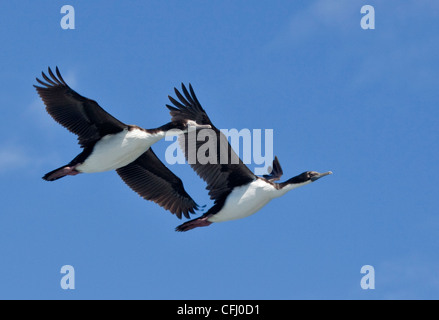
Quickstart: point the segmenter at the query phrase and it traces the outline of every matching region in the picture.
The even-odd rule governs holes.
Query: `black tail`
[[[54,181],[61,178],[65,177],[67,174],[63,172],[65,171],[64,169],[68,166],[63,166],[61,167],[56,169],[48,173],[43,176],[43,179],[47,181]]]
[[[266,179],[272,181],[276,181],[280,179],[282,177],[283,173],[281,166],[277,157],[275,157],[271,168],[270,166],[268,170],[270,174],[262,176]]]

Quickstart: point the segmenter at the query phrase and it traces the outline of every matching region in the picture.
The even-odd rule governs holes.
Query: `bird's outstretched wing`
[[[182,214],[189,219],[189,213],[194,213],[198,206],[185,190],[182,181],[161,162],[150,148],[142,155],[132,163],[116,170],[119,175],[128,186],[146,200],[151,200],[167,210],[181,218]]]
[[[94,101],[80,95],[70,88],[63,79],[59,71],[58,67],[56,67],[56,76],[49,67],[48,71],[49,77],[44,73],[41,74],[45,82],[37,78],[36,80],[42,86],[34,86],[46,106],[46,110],[53,118],[57,122],[78,136],[79,143],[83,148],[95,142],[104,135],[118,133],[128,126],[112,116],[103,109]]]
[[[182,83],[182,95],[175,87],[175,93],[179,101],[169,96],[169,98],[173,106],[167,105],[173,121],[184,120],[191,120],[204,125],[211,125],[212,129],[202,129],[205,136],[204,140],[198,141],[197,135],[189,133],[180,136],[179,141],[185,155],[190,165],[199,176],[206,182],[210,197],[217,202],[225,199],[232,189],[232,186],[238,186],[246,184],[256,179],[256,177],[242,161],[229,144],[226,136],[212,124],[207,114],[199,102],[191,85],[189,83],[189,92]],[[200,151],[205,152],[206,158],[211,158],[209,148],[205,151],[203,147],[209,139],[216,139],[216,154],[211,157],[215,160],[203,164],[198,157]]]

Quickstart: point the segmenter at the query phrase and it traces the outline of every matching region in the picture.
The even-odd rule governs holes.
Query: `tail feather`
[[[42,178],[47,181],[54,181],[64,177],[67,175],[68,175],[66,168],[68,166],[63,166],[61,167],[56,169],[44,175]]]

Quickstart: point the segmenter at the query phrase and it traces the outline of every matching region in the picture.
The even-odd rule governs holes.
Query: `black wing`
[[[70,88],[63,79],[59,71],[58,67],[56,67],[56,77],[50,68],[48,70],[49,77],[42,73],[42,76],[46,82],[36,79],[42,86],[34,86],[46,106],[47,112],[59,123],[70,131],[78,136],[79,144],[83,147],[90,145],[103,136],[107,134],[117,133],[123,130],[127,126],[109,114],[94,101],[80,95]]]
[[[187,193],[184,188],[181,180],[174,174],[161,162],[150,148],[136,160],[130,164],[116,170],[119,175],[125,183],[142,197],[147,200],[151,200],[167,210],[181,218],[183,213],[186,218],[189,218],[189,213],[193,213],[199,207],[195,202]]]
[[[175,88],[175,93],[180,101],[168,96],[174,106],[167,105],[172,117],[172,121],[183,120],[191,120],[195,121],[199,124],[206,124],[211,125],[212,129],[202,129],[206,134],[205,140],[199,141],[194,134],[186,133],[179,138],[180,144],[189,163],[198,175],[206,182],[210,197],[217,202],[224,199],[231,191],[233,187],[246,184],[256,179],[256,177],[233,150],[228,142],[227,137],[214,126],[199,102],[190,83],[189,86],[190,93],[182,83],[182,89],[184,96]],[[209,139],[216,139],[217,153],[213,156],[216,161],[205,163],[200,163],[199,159],[192,159],[204,145]],[[209,150],[206,150],[206,157],[209,158]]]
[[[268,175],[264,175],[263,177],[268,180],[273,182],[276,181],[277,181],[282,177],[283,173],[281,166],[277,157],[276,156],[274,160],[271,168],[270,166],[268,170],[269,174]]]

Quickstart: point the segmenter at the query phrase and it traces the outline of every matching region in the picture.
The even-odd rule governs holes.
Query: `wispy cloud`
[[[409,254],[409,255],[389,260],[384,262],[376,268],[376,273],[377,289],[383,294],[383,298],[388,299],[423,299],[427,297],[439,298],[439,275],[436,264],[430,262],[428,258],[424,257],[419,254]]]
[[[298,43],[311,37],[330,32],[334,34],[336,32],[344,35],[349,34],[354,34],[360,27],[360,21],[362,16],[360,12],[361,8],[365,5],[364,1],[358,0],[319,0],[315,1],[309,1],[309,5],[305,9],[293,13],[285,26],[273,40],[270,45],[276,47],[283,46],[287,46],[292,43]],[[399,1],[392,1],[380,2],[375,6],[376,12],[377,28],[376,32],[377,36],[384,31],[380,26],[391,23],[392,27],[390,31],[402,27],[410,26],[410,22],[416,19],[421,19],[427,17],[439,17],[439,3],[434,0],[417,1],[415,0],[409,0],[402,3]]]
[[[311,1],[309,6],[301,11],[293,13],[290,19],[287,23],[284,29],[279,31],[278,35],[267,45],[267,50],[280,50],[293,44],[298,45],[319,35],[328,31],[328,29],[335,31],[344,33],[350,31],[346,27],[348,20],[352,20],[359,17],[359,7],[355,6],[355,1],[347,0],[321,0],[312,2]],[[358,15],[352,16],[352,12],[358,12]]]
[[[0,146],[0,173],[16,169],[25,166],[30,163],[30,158],[27,154],[21,147],[15,146]]]
[[[290,52],[294,55],[298,48],[310,47],[316,50],[320,48],[325,52],[318,57],[325,60],[321,63],[330,74],[342,74],[340,68],[351,68],[350,78],[345,81],[347,88],[353,91],[364,89],[365,85],[378,83],[397,87],[406,86],[413,86],[413,83],[425,83],[427,79],[433,80],[437,78],[433,69],[428,69],[428,63],[420,63],[420,61],[436,61],[438,34],[430,33],[424,37],[415,36],[424,33],[419,31],[427,20],[435,21],[439,16],[439,3],[435,1],[421,1],[409,0],[402,3],[395,1],[381,2],[375,5],[376,25],[376,30],[362,30],[360,26],[361,16],[360,8],[366,3],[358,0],[319,0],[310,3],[305,9],[293,13],[288,21],[273,40],[266,45],[265,51]],[[370,50],[370,45],[383,49],[381,50]]]
[[[46,112],[44,103],[41,100],[35,92],[36,95],[35,99],[33,99],[32,103],[31,101],[25,110],[24,111],[24,117],[31,119],[33,124],[34,124],[41,127],[45,127],[53,123],[53,121],[50,116]]]
[[[41,170],[42,167],[48,167],[55,166],[62,161],[57,153],[52,152],[41,154],[33,147],[9,141],[9,142],[0,143],[0,175],[19,170],[25,170],[27,173],[35,170]]]

